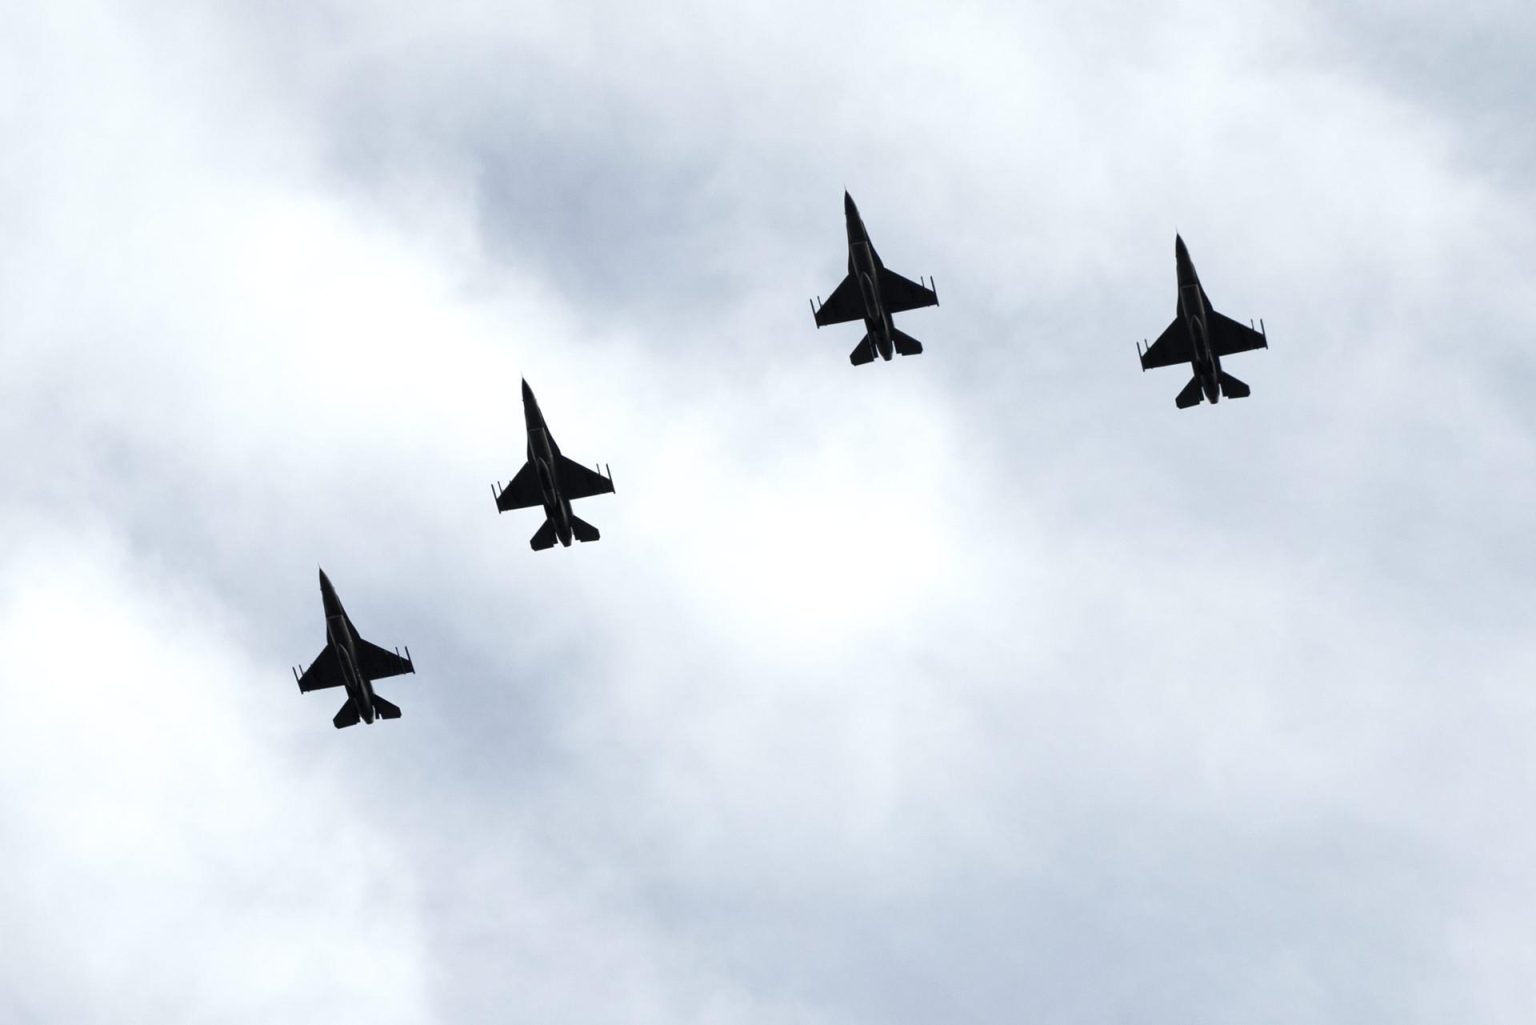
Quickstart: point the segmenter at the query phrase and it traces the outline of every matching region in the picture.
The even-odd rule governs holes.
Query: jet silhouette
[[[823,305],[812,303],[813,315],[818,328],[832,324],[860,320],[866,324],[866,334],[850,355],[851,364],[859,365],[871,362],[877,354],[888,362],[895,351],[907,356],[923,352],[922,344],[894,327],[891,316],[896,313],[939,304],[931,279],[925,284],[912,281],[887,269],[874,249],[857,208],[850,195],[845,191],[845,214],[848,243],[848,272]]]
[[[1235,399],[1249,396],[1250,390],[1246,384],[1222,370],[1220,357],[1268,346],[1265,332],[1239,323],[1214,310],[1199,280],[1182,238],[1176,235],[1175,249],[1178,296],[1175,319],[1152,345],[1138,349],[1143,370],[1183,363],[1193,363],[1194,376],[1176,398],[1176,406],[1181,409],[1199,404],[1203,397],[1214,405],[1223,396]]]
[[[493,487],[498,512],[505,512],[513,509],[543,506],[546,520],[529,542],[534,551],[550,548],[558,541],[562,546],[569,547],[573,539],[586,542],[599,540],[600,534],[596,528],[573,515],[570,504],[572,500],[615,491],[611,477],[588,469],[563,456],[548,427],[532,390],[524,379],[522,386],[527,442],[527,462],[499,494]]]
[[[319,579],[326,624],[327,642],[325,647],[301,677],[295,668],[294,673],[301,693],[339,686],[345,687],[348,699],[332,721],[337,729],[354,725],[361,721],[371,724],[375,718],[396,719],[402,714],[398,707],[375,694],[372,687],[373,680],[414,672],[408,649],[404,657],[379,647],[361,638],[339,600],[326,574],[321,569]]]

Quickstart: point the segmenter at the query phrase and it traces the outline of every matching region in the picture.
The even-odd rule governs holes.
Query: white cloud
[[[8,666],[0,688],[7,712],[0,733],[8,767],[0,786],[0,815],[10,839],[0,907],[12,941],[5,966],[7,1001],[26,1018],[107,1021],[153,1013],[181,1020],[420,1021],[426,1005],[414,878],[393,840],[354,814],[345,775],[366,770],[343,751],[303,753],[281,745],[269,722],[278,706],[270,672],[242,657],[218,598],[133,563],[107,538],[65,534],[34,523],[27,532],[28,551],[7,558],[0,638]]]
[[[1534,836],[1509,819],[1528,771],[1527,517],[1535,452],[1521,381],[1529,212],[1496,177],[1468,167],[1461,126],[1346,64],[1332,24],[1301,8],[892,6],[501,10],[468,3],[121,15],[91,4],[19,18],[6,48],[18,138],[0,177],[14,221],[0,250],[7,536],[0,825],[17,843],[0,911],[27,953],[4,969],[23,1015],[58,1019],[740,1021],[986,1020],[1525,1021],[1531,1003],[1516,937]],[[1177,373],[1136,374],[1130,345],[1170,313],[1172,229],[1183,230],[1220,309],[1268,318],[1274,349],[1233,361],[1253,399],[1177,414]],[[847,184],[893,268],[938,275],[945,306],[910,317],[925,356],[852,370],[853,330],[815,332],[802,302],[842,273],[837,190]],[[605,532],[601,544],[533,556],[534,513],[493,517],[486,485],[521,463],[517,378],[527,375],[569,456],[611,462],[620,492],[577,509]],[[422,672],[388,687],[405,719],[337,735],[322,695],[297,696],[282,671],[319,645],[315,563],[327,566],[365,636],[411,646]]]

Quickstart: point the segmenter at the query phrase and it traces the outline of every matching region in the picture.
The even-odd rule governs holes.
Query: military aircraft
[[[546,520],[529,542],[534,551],[552,547],[558,539],[562,546],[569,547],[573,539],[584,542],[597,541],[601,535],[596,528],[573,515],[570,504],[572,500],[615,491],[611,476],[591,470],[563,456],[547,426],[535,396],[524,379],[522,389],[527,439],[527,461],[503,490],[492,489],[499,512],[542,505]]]
[[[340,686],[345,687],[348,699],[333,719],[336,728],[346,728],[361,721],[371,724],[375,718],[394,719],[401,717],[400,708],[373,693],[372,681],[415,671],[407,647],[405,656],[384,649],[361,638],[339,600],[326,574],[321,569],[319,579],[326,622],[327,642],[321,653],[301,676],[295,667],[294,674],[302,693]]]
[[[871,362],[877,354],[888,362],[896,351],[905,356],[923,352],[922,344],[894,327],[891,317],[896,313],[939,304],[931,278],[925,283],[912,281],[887,269],[874,249],[856,206],[850,195],[845,190],[845,213],[848,244],[848,273],[824,303],[812,302],[813,316],[818,327],[863,319],[867,333],[850,355],[851,364],[859,365]]]
[[[1175,319],[1154,343],[1138,350],[1143,370],[1183,363],[1193,363],[1194,377],[1175,399],[1180,409],[1200,404],[1202,396],[1214,405],[1223,396],[1234,399],[1250,396],[1249,386],[1222,370],[1220,357],[1267,346],[1267,336],[1262,329],[1243,325],[1214,310],[1199,280],[1182,238],[1176,235],[1175,247],[1178,295]]]

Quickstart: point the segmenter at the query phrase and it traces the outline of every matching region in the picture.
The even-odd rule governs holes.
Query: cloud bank
[[[82,3],[18,13],[2,47],[11,148],[0,167],[0,428],[6,432],[0,551],[0,826],[10,865],[0,899],[10,938],[0,1003],[15,1021],[786,1022],[1525,1022],[1533,1009],[1529,803],[1532,436],[1522,268],[1532,265],[1529,193],[1487,138],[1519,134],[1521,110],[1405,72],[1420,61],[1508,82],[1478,40],[1523,38],[1530,19],[1510,8],[1453,34],[1434,12],[1297,5],[792,5],[500,8],[480,4],[137,7]],[[1252,399],[1177,413],[1178,372],[1138,374],[1132,347],[1171,315],[1173,231],[1183,232],[1218,309],[1266,319],[1274,348],[1233,362]],[[944,306],[905,319],[923,357],[852,370],[847,332],[815,331],[804,303],[842,275],[840,189],[850,188],[891,267],[936,276]],[[519,377],[528,377],[568,454],[611,463],[620,492],[585,509],[602,543],[533,556],[534,517],[494,516],[487,485],[522,462]],[[406,718],[337,734],[326,695],[297,695],[285,673],[322,644],[315,565],[325,566],[366,637],[411,646],[421,672],[381,688]]]

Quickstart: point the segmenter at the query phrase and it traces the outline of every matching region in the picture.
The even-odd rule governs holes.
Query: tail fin
[[[542,550],[552,547],[556,542],[555,525],[547,517],[543,524],[530,540],[530,544],[533,550]]]
[[[1220,388],[1223,396],[1233,399],[1248,397],[1251,393],[1248,385],[1223,371],[1219,378]]]
[[[579,542],[588,542],[600,540],[600,532],[596,528],[577,517],[572,515],[570,519],[573,535]]]
[[[1202,390],[1199,378],[1197,376],[1192,378],[1183,390],[1176,396],[1176,404],[1178,408],[1182,409],[1197,405],[1202,401]]]
[[[373,700],[374,707],[376,715],[382,719],[398,719],[401,715],[401,711],[397,706],[375,694]]]
[[[914,355],[923,353],[923,347],[921,343],[905,333],[893,328],[892,333],[893,344],[897,352],[904,356]]]
[[[871,362],[875,357],[875,347],[871,337],[867,332],[858,345],[850,354],[850,362],[854,365],[861,365]]]
[[[355,725],[360,722],[360,713],[350,698],[333,718],[333,725],[338,729]]]

